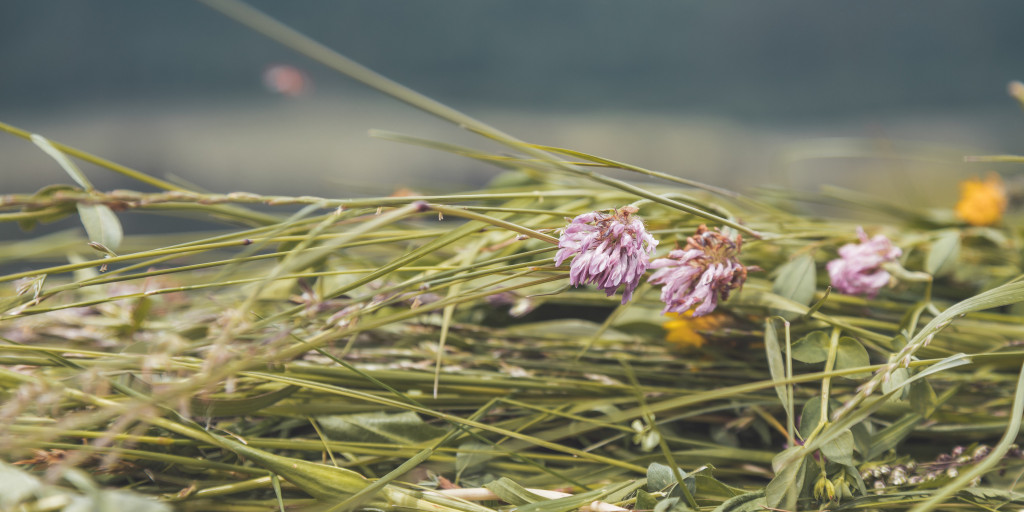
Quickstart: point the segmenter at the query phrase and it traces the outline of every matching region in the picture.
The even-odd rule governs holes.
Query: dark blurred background
[[[1024,1],[965,2],[961,0],[824,2],[807,0],[685,2],[681,1],[529,0],[404,2],[381,0],[276,2],[264,0],[252,4],[332,48],[412,88],[533,142],[570,147],[721,185],[746,188],[768,184],[799,188],[827,182],[910,195],[927,202],[954,196],[956,179],[988,169],[961,162],[964,154],[1024,151],[1024,116],[1004,92],[1008,81],[1024,78]],[[482,164],[367,137],[367,129],[379,128],[461,143],[475,143],[472,137],[319,66],[196,2],[181,0],[7,0],[0,5],[0,120],[165,178],[212,190],[341,196],[388,193],[400,184],[430,192],[479,185],[496,173]],[[0,139],[0,192],[27,192],[53,181],[68,181],[61,171],[30,143],[4,134]],[[280,92],[266,86],[265,73],[275,65],[299,74],[304,90]],[[127,186],[108,172],[84,166],[101,187]]]

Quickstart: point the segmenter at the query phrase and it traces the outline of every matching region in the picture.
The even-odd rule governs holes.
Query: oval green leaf
[[[854,437],[850,430],[846,430],[833,439],[823,444],[820,449],[822,454],[830,460],[845,465],[853,465]]]
[[[772,289],[773,293],[804,305],[809,305],[813,299],[816,289],[816,271],[814,258],[809,254],[802,254],[779,268],[778,276],[774,280]],[[772,312],[789,320],[798,315],[790,312]]]
[[[854,338],[844,336],[839,339],[835,367],[836,370],[864,367],[870,365],[870,359],[866,350],[860,342]],[[863,372],[844,376],[850,379],[860,379],[871,376],[870,372]]]
[[[959,257],[960,247],[960,232],[955,230],[945,232],[934,241],[928,254],[925,261],[925,272],[936,276],[946,274],[953,270]]]
[[[90,241],[98,243],[115,252],[121,243],[123,236],[123,232],[121,224],[114,212],[107,206],[103,204],[86,204],[78,203],[77,208],[82,222]]]
[[[813,331],[796,341],[792,346],[792,357],[796,360],[805,363],[819,363],[827,360],[829,345],[829,335],[824,331]]]
[[[32,134],[29,139],[45,153],[56,161],[65,171],[70,177],[85,189],[90,191],[94,189],[91,183],[77,166],[71,161],[69,157],[57,148],[46,138],[38,134]]]

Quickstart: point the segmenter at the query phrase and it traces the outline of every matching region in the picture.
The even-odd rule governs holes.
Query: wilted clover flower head
[[[699,317],[710,313],[717,307],[718,301],[727,299],[732,290],[740,288],[746,280],[748,270],[758,270],[757,267],[745,267],[737,260],[743,240],[738,234],[734,241],[716,230],[712,231],[702,224],[693,236],[688,237],[686,247],[670,251],[667,258],[660,258],[651,262],[651,268],[658,269],[649,279],[652,284],[663,285],[661,299],[666,305],[663,312],[683,313],[694,307],[692,316]]]
[[[609,296],[613,295],[619,286],[623,286],[622,304],[629,300],[648,266],[650,257],[658,243],[647,231],[641,219],[634,215],[638,210],[635,206],[626,206],[608,213],[602,210],[576,216],[563,231],[559,239],[559,250],[554,258],[557,267],[571,256],[575,255],[570,267],[570,283],[577,287],[582,284],[595,284]]]
[[[884,263],[894,261],[903,254],[900,248],[894,247],[888,238],[880,234],[870,239],[859,226],[857,232],[861,243],[844,245],[838,251],[840,258],[830,261],[827,266],[832,286],[843,293],[874,297],[878,291],[889,283],[891,275],[880,266]]]

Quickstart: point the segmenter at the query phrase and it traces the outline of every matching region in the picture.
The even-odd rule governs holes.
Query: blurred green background
[[[824,182],[897,194],[903,200],[943,203],[956,195],[955,179],[988,167],[962,163],[963,154],[1021,152],[1024,118],[1004,92],[1009,80],[1024,78],[1024,1],[967,2],[950,0],[826,2],[805,0],[685,2],[650,1],[532,0],[407,2],[372,0],[277,2],[263,0],[252,4],[346,55],[402,83],[530,141],[573,148],[688,177],[742,189],[765,185],[811,189]],[[364,88],[256,34],[196,2],[117,0],[11,0],[0,3],[0,110],[1,120],[142,170],[210,190],[339,196],[389,193],[401,184],[427,192],[480,185],[496,173],[486,165],[367,137],[367,128],[379,128],[460,143],[484,144],[450,126]],[[25,140],[0,136],[0,192],[26,192],[66,178],[53,162]],[[295,98],[268,90],[262,76],[274,64],[300,69],[311,88]],[[84,168],[104,189],[125,185],[106,171]]]

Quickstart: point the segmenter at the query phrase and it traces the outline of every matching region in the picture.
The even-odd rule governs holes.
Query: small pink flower
[[[900,248],[894,247],[889,239],[883,235],[877,235],[869,239],[863,229],[858,226],[857,230],[860,243],[843,245],[838,252],[840,257],[829,262],[827,268],[833,287],[843,293],[874,297],[878,291],[890,282],[891,275],[880,266],[884,263],[894,261],[903,254]]]
[[[717,230],[711,231],[704,225],[700,225],[693,236],[689,237],[685,248],[672,250],[667,257],[654,260],[650,266],[658,270],[650,277],[649,283],[663,285],[661,299],[666,305],[662,313],[676,312],[681,315],[694,307],[692,317],[699,317],[712,312],[717,306],[719,300],[726,300],[732,290],[741,288],[746,279],[748,270],[760,270],[756,267],[746,267],[737,260],[743,239],[738,235],[733,241]]]
[[[576,287],[582,284],[595,284],[609,296],[613,295],[619,286],[623,286],[622,304],[629,300],[648,266],[650,257],[658,243],[647,231],[641,219],[633,214],[638,211],[636,207],[626,206],[610,213],[592,212],[576,216],[563,231],[559,239],[559,250],[555,257],[555,266],[560,266],[565,260],[574,255],[570,268],[570,283]]]

